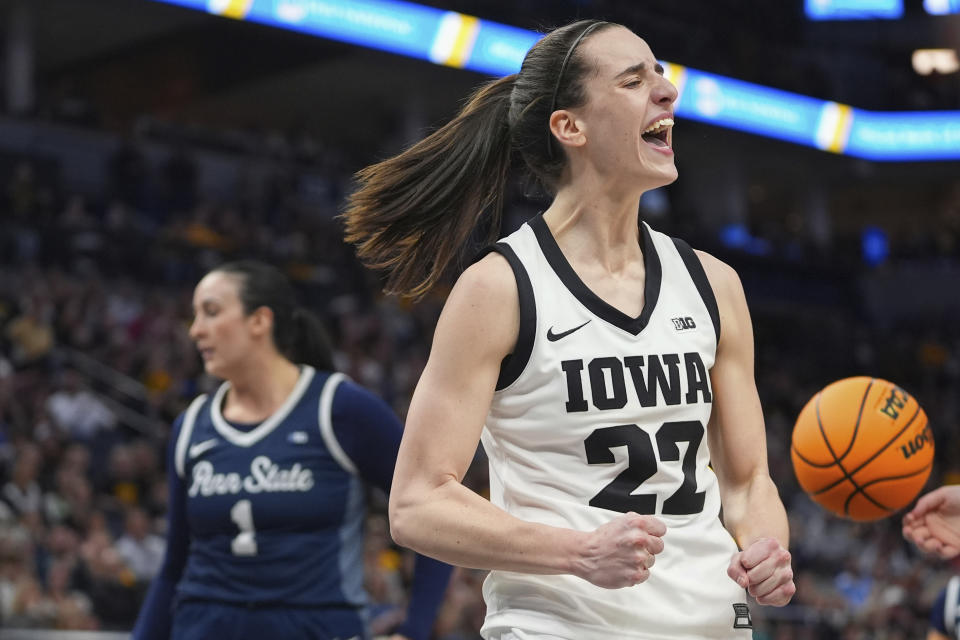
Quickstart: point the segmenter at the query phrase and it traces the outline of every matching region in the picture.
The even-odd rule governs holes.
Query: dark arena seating
[[[261,23],[256,0],[245,20],[231,20],[182,3],[149,0],[0,0],[1,60],[0,105],[0,639],[108,639],[130,630],[165,549],[169,425],[196,394],[215,388],[187,334],[193,287],[210,268],[228,259],[257,258],[280,267],[333,336],[336,367],[383,398],[402,419],[429,353],[434,327],[455,273],[423,300],[414,302],[382,293],[382,278],[364,268],[344,240],[340,214],[357,170],[404,148],[450,118],[468,92],[494,72],[446,66],[332,36]],[[757,381],[766,422],[770,470],[789,515],[797,594],[786,608],[751,606],[755,639],[888,640],[925,637],[929,611],[938,592],[960,566],[923,556],[900,537],[900,514],[868,524],[839,519],[815,505],[798,487],[790,462],[790,435],[800,408],[825,384],[847,376],[870,375],[895,381],[917,398],[928,415],[937,448],[928,488],[960,482],[960,84],[956,70],[921,75],[910,67],[913,48],[958,48],[958,16],[933,16],[908,0],[901,18],[823,21],[806,18],[801,2],[761,3],[585,0],[493,2],[435,0],[421,4],[531,31],[594,15],[623,23],[643,36],[659,56],[684,69],[771,89],[855,107],[854,128],[874,112],[939,113],[957,135],[924,157],[867,157],[850,143],[832,153],[802,142],[731,124],[679,110],[674,135],[680,180],[643,196],[640,215],[654,227],[715,255],[737,269],[744,286],[755,329]],[[411,553],[390,539],[385,495],[371,489],[364,555],[374,634],[388,634],[409,598]],[[484,618],[483,571],[457,568],[434,628],[434,640],[475,640]],[[517,174],[508,194],[500,235],[511,232],[549,202],[531,181]],[[465,483],[482,494],[487,490],[487,462],[480,448]],[[347,21],[367,4],[316,0]],[[702,89],[689,74],[685,91]]]

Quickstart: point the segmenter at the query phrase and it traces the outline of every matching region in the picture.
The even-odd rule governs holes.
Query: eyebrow
[[[647,67],[646,63],[641,62],[636,64],[635,64],[628,67],[616,75],[613,79],[618,80],[630,75],[638,75],[643,73]],[[654,65],[654,71],[661,75],[665,72],[660,62]]]

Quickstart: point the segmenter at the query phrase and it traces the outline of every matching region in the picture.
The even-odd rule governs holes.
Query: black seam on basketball
[[[851,472],[853,475],[865,467],[888,448],[892,444],[907,430],[916,418],[921,409],[918,402],[917,409],[905,426],[889,441],[880,449],[875,452],[872,456]]]
[[[872,378],[864,393],[862,398],[857,420],[855,424],[854,430],[847,449],[839,459],[842,460],[847,456],[852,449],[854,445],[863,413],[863,410],[869,393],[876,378]]]
[[[877,481],[880,481],[888,479],[898,479],[898,477],[887,477],[877,480],[873,480],[869,483],[862,486],[857,486],[857,490],[852,493],[848,498],[848,502],[858,493],[862,493],[865,497],[873,502],[879,506],[890,511],[895,511],[895,510],[884,507],[879,503],[872,499],[863,489],[865,487]],[[869,463],[873,458],[865,462],[865,463],[853,471],[853,473],[856,473]],[[923,471],[922,469],[921,471],[915,472],[906,476],[899,476],[902,477],[909,477],[910,475],[914,475]],[[916,417],[916,413],[915,413],[910,422]],[[903,432],[902,430],[900,435],[899,433],[895,439],[899,437]],[[889,443],[883,448],[885,449],[891,443]],[[920,407],[918,403],[918,413]],[[881,448],[881,452],[884,451]],[[927,425],[929,421],[928,418]],[[904,430],[907,428],[905,426]],[[909,426],[909,422],[907,426]],[[880,452],[876,452],[879,454]]]
[[[904,433],[909,427],[918,414],[921,408],[918,403],[917,410],[904,427],[886,444],[858,467],[850,472],[851,476],[861,470],[884,451]],[[844,480],[849,478],[859,490],[859,487],[853,479],[849,476],[840,479],[816,491],[811,493],[811,495],[818,495],[837,486]],[[819,401],[818,399],[817,411],[818,423],[819,421]],[[841,464],[841,470],[846,471]]]
[[[824,441],[827,446],[829,451],[834,458],[836,464],[843,473],[844,477],[830,485],[810,495],[817,495],[825,491],[838,485],[845,480],[849,480],[858,491],[859,487],[850,473],[848,473],[836,455],[829,440],[826,435],[820,415],[820,403],[822,392],[817,395],[815,408],[818,426]],[[845,504],[844,511],[844,515],[850,515]]]
[[[791,451],[797,455],[803,462],[809,466],[816,468],[828,468],[834,466],[835,462],[831,462],[824,464],[816,463],[809,460],[803,456],[795,446],[791,445]]]
[[[880,478],[876,478],[862,485],[862,489],[865,489],[870,486],[879,482],[904,479],[918,475],[928,471],[932,466],[934,462],[931,462],[919,470],[910,473],[897,476],[887,476]]]
[[[850,493],[845,502],[844,507],[844,513],[849,516],[849,506],[852,500],[856,495],[861,494],[869,501],[879,508],[889,512],[893,512],[893,509],[889,508],[877,501],[855,484],[856,490]]]
[[[854,492],[847,498],[847,505],[853,497],[859,493],[879,507],[891,513],[897,511],[897,509],[887,507],[872,497],[866,492],[866,488],[876,483],[881,482],[904,479],[918,475],[929,471],[933,464],[932,462],[921,469],[911,473],[897,476],[887,476],[875,479],[862,485],[859,490]]]

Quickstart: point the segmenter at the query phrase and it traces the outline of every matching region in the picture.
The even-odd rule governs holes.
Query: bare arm
[[[437,326],[430,357],[413,396],[395,470],[389,505],[391,531],[397,543],[449,563],[468,567],[545,574],[571,573],[606,587],[626,586],[645,580],[654,554],[662,550],[660,523],[648,517],[629,513],[592,532],[581,532],[519,520],[460,484],[475,452],[492,399],[502,359],[513,349],[519,329],[519,303],[514,275],[503,257],[492,254],[466,270],[452,291]]]
[[[725,524],[743,551],[736,556],[728,573],[763,604],[785,605],[795,591],[790,566],[788,521],[785,510],[769,474],[764,421],[754,377],[754,346],[752,325],[741,283],[734,270],[709,254],[699,253],[700,257],[716,295],[721,318],[721,336],[711,377],[714,394],[714,407],[708,431],[712,465],[718,477]]]

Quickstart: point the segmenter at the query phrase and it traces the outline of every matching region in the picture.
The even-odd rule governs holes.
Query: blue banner
[[[467,68],[493,75],[509,75],[518,71],[527,52],[543,35],[528,30],[481,20],[479,31]]]
[[[812,20],[855,20],[878,19],[900,19],[904,14],[903,0],[805,0],[805,12],[807,17]]]
[[[852,126],[845,152],[850,155],[875,160],[960,160],[960,112],[873,112],[861,110],[854,110]]]
[[[836,103],[745,82],[663,61],[667,76],[681,91],[676,107],[677,116],[842,154],[883,161],[960,160],[960,111],[924,112],[871,112]],[[542,35],[535,32],[400,0],[157,0],[236,19],[253,21],[493,75],[504,75],[517,72],[527,51]],[[864,8],[869,4],[878,12],[885,6],[892,13],[895,4],[902,13],[902,1],[878,0],[871,2],[851,0],[808,0],[808,5]],[[960,3],[960,0],[927,0],[929,4]]]
[[[677,115],[708,123],[812,146],[822,107],[823,101],[687,68],[686,78],[682,94],[675,108]]]

